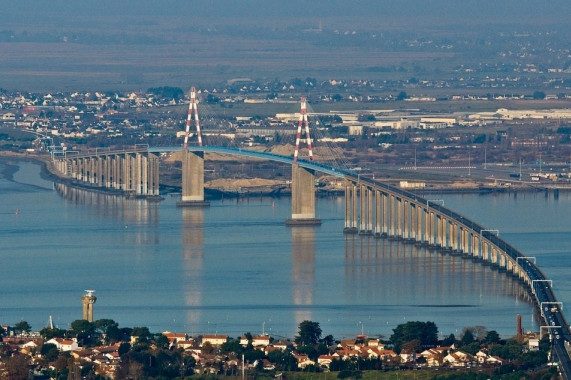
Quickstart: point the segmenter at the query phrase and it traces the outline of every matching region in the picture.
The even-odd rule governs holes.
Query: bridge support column
[[[122,188],[121,177],[121,166],[122,158],[118,155],[113,155],[112,158],[112,175],[111,173],[112,179],[112,187],[117,190],[119,190]]]
[[[138,184],[138,190],[137,195],[148,195],[148,156],[145,154],[137,154],[137,158],[138,158],[137,162],[138,164],[137,168]]]
[[[297,164],[292,164],[292,218],[286,221],[286,225],[321,225],[321,220],[315,218],[315,176],[313,171],[302,167]]]
[[[75,158],[70,160],[70,174],[71,178],[76,179],[78,178],[78,170],[77,159]]]
[[[382,204],[383,202],[382,211],[382,235],[380,236],[387,237],[389,236],[389,216],[390,218],[389,212],[389,208],[388,201],[389,203],[389,198],[388,194],[384,193],[382,193]]]
[[[132,191],[131,182],[131,154],[127,153],[123,155],[119,156],[120,162],[119,168],[120,170],[120,177],[121,191],[128,192]]]
[[[487,241],[483,240],[481,242],[481,256],[484,263],[489,263],[490,259],[489,254],[489,247]]]
[[[355,186],[352,182],[346,181],[345,186],[345,222],[344,233],[353,234],[357,233],[358,231],[355,221],[357,212],[354,201],[356,197],[356,190]]]
[[[442,248],[447,251],[450,250],[450,246],[451,246],[450,242],[451,228],[450,220],[442,216],[443,241],[443,245]]]
[[[360,216],[361,214],[359,229],[359,234],[367,235],[371,234],[371,228],[370,223],[372,211],[371,208],[371,195],[369,189],[365,185],[361,185],[359,190],[360,204]]]
[[[388,224],[388,236],[391,237],[395,237],[396,235],[395,223],[396,221],[395,204],[396,200],[394,196],[395,195],[389,195],[388,198],[389,205]]]
[[[160,164],[159,166],[160,161],[158,155],[152,153],[148,153],[148,195],[155,197],[159,196],[159,170]]]
[[[110,181],[111,173],[111,157],[106,155],[106,156],[101,157],[103,158],[103,172],[104,182],[105,183],[101,184],[107,188],[111,188],[111,179]]]
[[[496,266],[500,266],[498,264],[498,253],[497,248],[496,248],[492,246],[491,253],[491,261],[492,265]]]
[[[79,158],[78,160],[77,158],[77,180],[80,181],[84,181],[84,160],[83,158]]]
[[[461,250],[460,250],[462,254],[466,255],[469,253],[468,250],[468,231],[464,229],[466,228],[460,227],[460,242]]]
[[[380,237],[382,233],[382,195],[380,191],[379,190],[375,190],[375,226],[374,233],[376,237]]]
[[[366,189],[367,195],[367,228],[368,234],[372,234],[373,232],[373,222],[374,210],[375,210],[373,206],[374,205],[373,198],[373,189],[369,188]]]
[[[481,260],[482,258],[480,240],[479,236],[475,235],[472,235],[472,255],[474,259]]]
[[[417,219],[416,226],[417,227],[416,238],[417,242],[421,244],[423,243],[425,239],[423,236],[423,222],[422,224],[424,210],[422,206],[418,204],[415,204],[416,212],[416,221]]]
[[[403,236],[402,236],[405,241],[410,241],[411,239],[410,228],[410,202],[406,200],[402,200],[402,206],[401,206],[403,214]]]
[[[437,223],[436,227],[437,233],[436,232],[437,240],[436,245],[442,249],[446,248],[446,237],[445,239],[446,233],[444,229],[446,220],[442,217],[438,215],[436,217],[436,223]]]
[[[176,204],[181,207],[195,207],[210,206],[209,202],[205,201],[204,194],[204,152],[191,152],[183,149],[182,170],[182,200]]]
[[[395,209],[396,223],[395,231],[394,235],[399,239],[403,239],[403,200],[400,198],[396,198],[395,196],[394,203],[395,201],[395,206],[394,211]]]
[[[96,184],[96,177],[97,175],[96,171],[96,167],[97,157],[91,157],[88,159],[89,165],[89,183],[92,184]]]
[[[96,168],[96,182],[99,187],[105,187],[105,177],[104,168],[105,160],[105,156],[99,156],[101,157],[97,157]]]
[[[436,246],[436,242],[435,233],[436,232],[435,213],[431,211],[428,211],[429,219],[429,240],[428,244],[433,247]]]
[[[410,238],[413,242],[418,240],[418,219],[417,214],[418,206],[414,203],[410,203]]]

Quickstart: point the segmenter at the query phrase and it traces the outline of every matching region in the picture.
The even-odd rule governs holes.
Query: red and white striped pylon
[[[202,139],[198,114],[196,98],[196,94],[195,87],[191,87],[190,94],[191,99],[189,105],[187,118],[186,122],[186,126],[184,142],[184,149],[186,149],[188,144],[188,140],[193,117],[194,114],[194,119],[195,125],[198,141],[198,145],[202,147]]]
[[[309,154],[309,159],[313,160],[311,141],[307,114],[307,110],[306,97],[301,97],[301,111],[297,129],[296,144],[294,155],[294,160],[292,161],[296,164],[298,156],[302,125],[303,123],[305,126],[306,138]]]

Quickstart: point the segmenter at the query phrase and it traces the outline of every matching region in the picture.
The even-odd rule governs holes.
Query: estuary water
[[[121,327],[148,326],[152,332],[169,331],[186,332],[192,335],[220,333],[235,337],[247,332],[293,337],[301,320],[318,321],[324,333],[339,339],[361,334],[388,337],[398,324],[415,320],[435,322],[441,335],[459,334],[464,326],[482,325],[505,336],[516,334],[516,315],[521,313],[525,330],[538,330],[528,296],[520,284],[504,273],[459,257],[446,255],[401,242],[342,234],[344,198],[317,199],[317,213],[324,223],[318,227],[286,227],[284,223],[291,213],[290,198],[258,198],[213,201],[207,209],[176,208],[178,197],[166,195],[162,202],[149,202],[74,189],[42,179],[39,164],[5,159],[0,161],[0,324],[13,324],[24,319],[36,330],[46,326],[50,316],[59,328],[67,328],[72,321],[81,318],[81,297],[86,289],[96,290],[95,319],[108,318],[118,321]],[[522,193],[515,195],[437,195],[448,206],[488,227],[500,230],[500,235],[530,256],[536,256],[539,265],[553,281],[557,296],[564,302],[571,301],[571,282],[567,275],[571,267],[571,195],[562,192],[558,197]]]

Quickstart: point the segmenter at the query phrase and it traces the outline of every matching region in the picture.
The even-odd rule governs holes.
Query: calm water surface
[[[80,298],[85,289],[96,289],[95,319],[112,318],[124,326],[147,326],[153,331],[182,331],[192,334],[217,332],[235,336],[248,332],[293,337],[300,321],[308,319],[319,322],[324,332],[339,339],[360,333],[389,336],[397,324],[412,320],[435,321],[441,334],[459,333],[464,326],[483,325],[506,336],[515,334],[516,315],[522,313],[524,328],[538,330],[528,298],[521,285],[502,273],[457,257],[451,257],[399,242],[343,234],[343,199],[319,199],[317,212],[323,223],[321,227],[287,228],[283,222],[291,215],[289,198],[215,201],[206,209],[182,209],[176,207],[177,197],[168,196],[160,203],[126,199],[57,186],[40,178],[38,164],[5,160],[0,162],[0,324],[12,324],[24,318],[37,330],[46,325],[50,314],[61,329],[82,316]],[[558,199],[538,194],[503,195],[499,196],[455,195],[438,196],[450,207],[492,228],[498,228],[501,235],[529,255],[537,256],[539,264],[553,280],[557,294],[562,301],[571,300],[571,284],[566,275],[571,267],[571,197],[563,192]]]

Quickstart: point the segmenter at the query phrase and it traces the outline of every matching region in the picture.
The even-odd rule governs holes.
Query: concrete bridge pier
[[[160,187],[159,174],[160,160],[158,155],[149,152],[148,157],[148,195],[153,196],[159,196],[159,185]]]
[[[120,190],[122,185],[120,176],[121,170],[121,160],[120,156],[116,155],[113,155],[111,161],[111,186],[113,189]]]
[[[442,250],[445,250],[446,246],[445,245],[445,219],[439,215],[437,215],[436,218],[436,234],[437,238],[436,245],[438,247]]]
[[[349,234],[356,234],[358,231],[357,227],[356,192],[356,187],[352,182],[346,181],[345,186],[345,220],[344,233]]]
[[[315,178],[314,171],[302,167],[297,164],[292,164],[292,217],[293,218],[286,220],[286,225],[321,225],[321,220],[315,217]]]
[[[389,195],[385,193],[381,194],[382,201],[381,232],[381,236],[384,237],[388,237],[389,235],[389,222],[390,218],[389,211],[390,213],[389,206]]]
[[[121,182],[122,186],[121,190],[127,193],[136,191],[133,184],[132,175],[132,169],[134,166],[134,162],[135,158],[133,154],[129,153],[125,153],[121,158]]]
[[[418,220],[417,215],[417,206],[416,204],[411,202],[410,205],[410,237],[411,241],[417,241],[418,239],[417,234],[418,230],[417,225]]]
[[[396,228],[395,224],[397,219],[396,214],[396,209],[395,207],[396,197],[392,194],[388,196],[389,207],[388,222],[388,236],[391,238],[395,238],[397,235]]]
[[[405,241],[410,242],[412,241],[411,234],[411,222],[410,218],[411,208],[410,202],[406,200],[403,200],[401,204],[403,215],[403,236],[402,236]]]
[[[371,192],[369,188],[365,185],[361,185],[359,190],[360,198],[360,214],[361,216],[359,230],[359,234],[364,235],[372,235],[372,226],[371,228],[372,220],[372,207]]]
[[[211,202],[205,201],[204,192],[204,152],[191,152],[183,149],[182,172],[182,198],[180,202],[177,202],[177,206],[182,207],[200,207],[209,206]]]
[[[416,220],[416,240],[417,244],[421,244],[423,243],[425,239],[423,236],[423,224],[424,210],[422,206],[418,204],[415,204],[416,214],[415,218]]]
[[[374,233],[375,237],[381,237],[382,235],[382,220],[383,216],[382,211],[382,195],[380,191],[379,190],[375,190],[375,201],[374,199],[375,207],[375,224]]]

